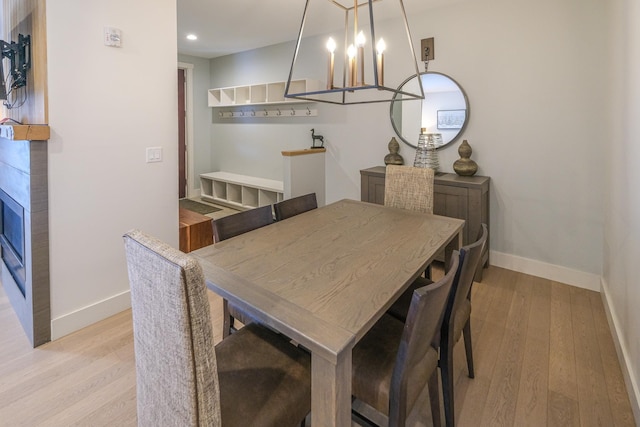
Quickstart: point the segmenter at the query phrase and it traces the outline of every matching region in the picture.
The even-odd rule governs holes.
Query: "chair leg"
[[[440,404],[439,397],[440,393],[438,379],[438,370],[435,368],[428,382],[429,395],[432,417],[433,427],[441,427],[441,421]]]
[[[463,329],[463,333],[465,349],[468,368],[468,375],[470,379],[475,377],[474,371],[473,358],[472,345],[470,323],[470,317],[465,324]]]
[[[427,279],[431,280],[432,278],[432,266],[430,263],[425,270],[424,273],[424,277]]]
[[[453,379],[453,343],[449,343],[449,337],[445,335],[441,341],[440,352],[440,366],[442,382],[446,427],[454,427],[454,402]]]

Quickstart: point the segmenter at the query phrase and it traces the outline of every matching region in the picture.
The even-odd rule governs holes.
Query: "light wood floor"
[[[474,284],[472,322],[476,379],[466,377],[463,343],[458,343],[455,354],[456,412],[458,426],[635,426],[634,420],[600,297],[597,293],[490,266],[482,283]],[[126,311],[68,336],[35,349],[31,348],[0,285],[0,426],[132,426],[136,424],[134,360],[130,311]],[[221,300],[211,293],[212,315],[217,341],[221,335]],[[426,401],[411,419],[414,426],[431,425]]]

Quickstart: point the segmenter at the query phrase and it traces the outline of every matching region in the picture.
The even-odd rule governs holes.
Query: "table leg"
[[[342,427],[351,426],[351,378],[352,360],[351,347],[339,354],[337,364],[312,353],[312,399],[311,426]]]
[[[456,238],[455,237],[446,245],[445,250],[445,270],[450,265],[451,257],[453,250],[459,250],[463,245],[463,238],[462,231],[461,229]]]

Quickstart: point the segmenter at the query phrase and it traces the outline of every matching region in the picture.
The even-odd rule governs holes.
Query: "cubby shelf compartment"
[[[239,209],[245,210],[276,203],[283,200],[283,182],[279,181],[225,172],[220,171],[202,174],[200,175],[201,187],[201,195],[202,199]]]
[[[277,104],[305,102],[309,101],[285,98],[284,95],[286,82],[273,82],[268,83],[208,89],[208,103],[209,107],[222,107],[252,105]],[[291,81],[292,93],[320,90],[320,81],[311,79],[300,79]]]

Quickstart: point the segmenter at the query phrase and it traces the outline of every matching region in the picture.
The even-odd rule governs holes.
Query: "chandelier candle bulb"
[[[349,86],[354,88],[356,79],[356,50],[355,46],[352,44],[348,47],[347,51],[349,68],[348,67],[349,77]]]
[[[386,49],[386,45],[383,39],[381,38],[376,45],[377,49],[377,62],[378,86],[384,86],[384,50]]]
[[[358,65],[359,77],[358,82],[357,80],[358,85],[365,85],[364,70],[364,48],[366,41],[363,31],[360,31],[357,36],[356,40],[357,52],[356,60]]]
[[[329,59],[328,77],[327,84],[327,89],[329,90],[333,89],[334,75],[334,59],[335,61],[334,53],[336,48],[336,44],[333,38],[329,38],[326,46],[330,54]]]

